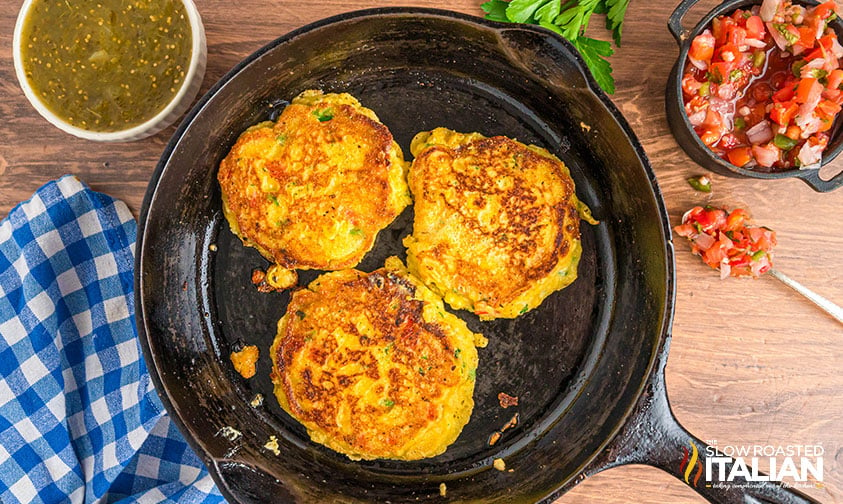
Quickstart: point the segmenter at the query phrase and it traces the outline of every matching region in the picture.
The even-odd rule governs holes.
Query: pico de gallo
[[[829,22],[836,17],[833,0],[810,8],[793,4],[788,0],[764,0],[762,5],[716,17],[710,25],[692,40],[681,84],[687,116],[703,143],[719,156],[736,166],[767,172],[820,166],[822,152],[828,144],[832,126],[843,102],[843,71],[840,67],[843,48]]]
[[[694,254],[699,255],[706,264],[720,271],[721,279],[730,276],[738,277],[745,276],[760,277],[772,268],[772,249],[777,244],[775,232],[769,228],[751,226],[748,213],[743,208],[730,211],[721,208],[697,206],[688,211],[683,217],[681,225],[675,227],[674,231],[679,235],[689,239]]]

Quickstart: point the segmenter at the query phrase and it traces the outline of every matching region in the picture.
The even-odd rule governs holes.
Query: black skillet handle
[[[662,358],[648,384],[647,390],[640,400],[635,413],[608,449],[597,462],[597,469],[588,473],[598,472],[606,468],[629,464],[644,464],[656,467],[672,475],[686,484],[710,502],[723,504],[744,503],[787,504],[806,504],[819,502],[793,489],[789,489],[774,481],[750,482],[739,476],[730,481],[721,481],[719,466],[723,465],[727,480],[733,465],[732,461],[714,459],[725,456],[687,431],[676,419],[670,409],[664,381],[665,358]],[[709,475],[706,467],[710,464],[712,469]]]
[[[843,171],[837,174],[829,180],[824,180],[820,177],[818,168],[817,170],[810,170],[798,171],[795,176],[801,179],[816,191],[821,193],[833,191],[843,185]]]
[[[684,28],[682,22],[687,12],[700,0],[682,0],[670,16],[668,22],[668,28],[680,46],[687,38],[690,32]]]

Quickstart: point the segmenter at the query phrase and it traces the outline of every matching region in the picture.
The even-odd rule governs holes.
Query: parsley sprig
[[[591,38],[584,35],[593,14],[605,15],[606,28],[612,32],[615,45],[620,48],[624,17],[630,0],[489,0],[480,6],[486,13],[486,19],[503,22],[536,24],[553,31],[568,39],[580,53],[598,84],[608,93],[614,93],[615,85],[611,65],[607,59],[614,51],[610,42]]]

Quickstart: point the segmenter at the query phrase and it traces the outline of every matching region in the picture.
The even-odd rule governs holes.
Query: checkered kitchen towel
[[[207,471],[165,412],[147,373],[135,330],[133,296],[133,255],[137,226],[125,204],[93,191],[71,175],[42,186],[30,200],[15,207],[0,224],[0,503],[118,502],[224,502]]]

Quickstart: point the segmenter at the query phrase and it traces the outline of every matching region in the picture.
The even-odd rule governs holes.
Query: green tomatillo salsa
[[[36,0],[32,5],[23,24],[21,35],[21,58],[28,82],[45,106],[68,123],[82,129],[105,132],[125,130],[151,119],[166,106],[182,87],[190,63],[192,42],[191,28],[183,3],[179,0]]]

